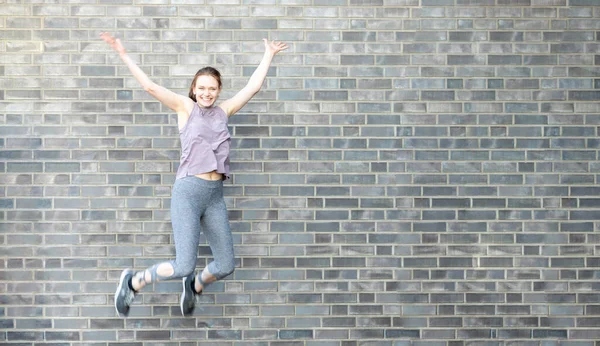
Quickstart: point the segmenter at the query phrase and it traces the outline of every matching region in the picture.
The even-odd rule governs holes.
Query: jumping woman
[[[107,33],[102,33],[100,37],[115,50],[145,91],[176,113],[181,145],[181,157],[171,195],[171,219],[176,252],[176,258],[170,261],[158,263],[142,271],[123,269],[114,298],[117,313],[123,317],[128,315],[130,306],[136,294],[147,284],[165,280],[182,279],[183,287],[180,305],[183,316],[193,313],[196,297],[209,284],[234,272],[234,247],[223,192],[223,181],[229,177],[229,162],[230,136],[227,126],[228,118],[241,109],[261,88],[273,58],[279,52],[288,48],[285,43],[264,40],[265,52],[259,65],[251,76],[246,86],[231,98],[216,104],[222,88],[220,72],[211,67],[203,67],[194,76],[187,96],[182,96],[154,83],[128,55],[120,40]],[[207,238],[214,260],[196,275],[195,271],[199,241],[201,230]]]

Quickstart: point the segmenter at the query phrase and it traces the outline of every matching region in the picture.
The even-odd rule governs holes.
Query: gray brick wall
[[[600,0],[378,0],[22,1],[0,0],[0,343],[11,345],[174,345],[249,346],[562,345],[595,346],[600,338],[600,188],[596,185],[600,177]],[[112,303],[117,277],[124,267],[142,268],[174,255],[169,214],[171,188],[179,154],[175,115],[141,90],[119,59],[97,36],[107,30],[123,38],[132,56],[155,81],[184,95],[194,71],[209,64],[224,72],[224,98],[241,89],[262,55],[262,37],[286,41],[292,48],[276,58],[261,93],[231,120],[233,176],[225,188],[237,253],[237,271],[202,294],[195,317],[182,318],[178,305],[180,282],[151,285],[136,300],[129,319],[117,319]],[[199,247],[199,268],[211,258],[205,241]]]

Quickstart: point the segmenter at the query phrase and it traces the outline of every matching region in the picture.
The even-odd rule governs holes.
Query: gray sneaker
[[[195,274],[194,272],[186,277],[182,278],[183,290],[181,296],[181,300],[180,304],[182,315],[185,316],[192,314],[194,310],[195,304],[195,299],[196,293],[195,289],[191,286],[194,278]]]
[[[118,287],[117,288],[114,299],[115,303],[115,307],[117,314],[121,317],[126,317],[129,312],[129,308],[135,296],[135,292],[129,287],[129,280],[134,276],[134,271],[129,269],[125,269],[121,274]]]

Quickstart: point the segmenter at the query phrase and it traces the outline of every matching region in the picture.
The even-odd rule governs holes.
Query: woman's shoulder
[[[197,104],[192,100],[188,98],[184,100],[184,108],[185,114],[187,117],[191,116],[192,112],[196,109]],[[184,113],[184,112],[177,112],[180,113]]]
[[[223,108],[221,104],[220,104],[212,107],[214,111],[218,113],[227,117],[227,113],[226,112]]]

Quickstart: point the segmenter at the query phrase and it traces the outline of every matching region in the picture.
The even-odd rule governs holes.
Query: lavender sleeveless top
[[[191,175],[193,175],[210,172],[214,170],[225,175],[225,179],[229,177],[229,166],[230,136],[227,126],[228,117],[224,111],[219,107],[213,106],[209,108],[202,108],[195,104],[194,107],[185,125],[180,131],[180,138],[182,149],[180,163],[176,176],[176,180]]]

